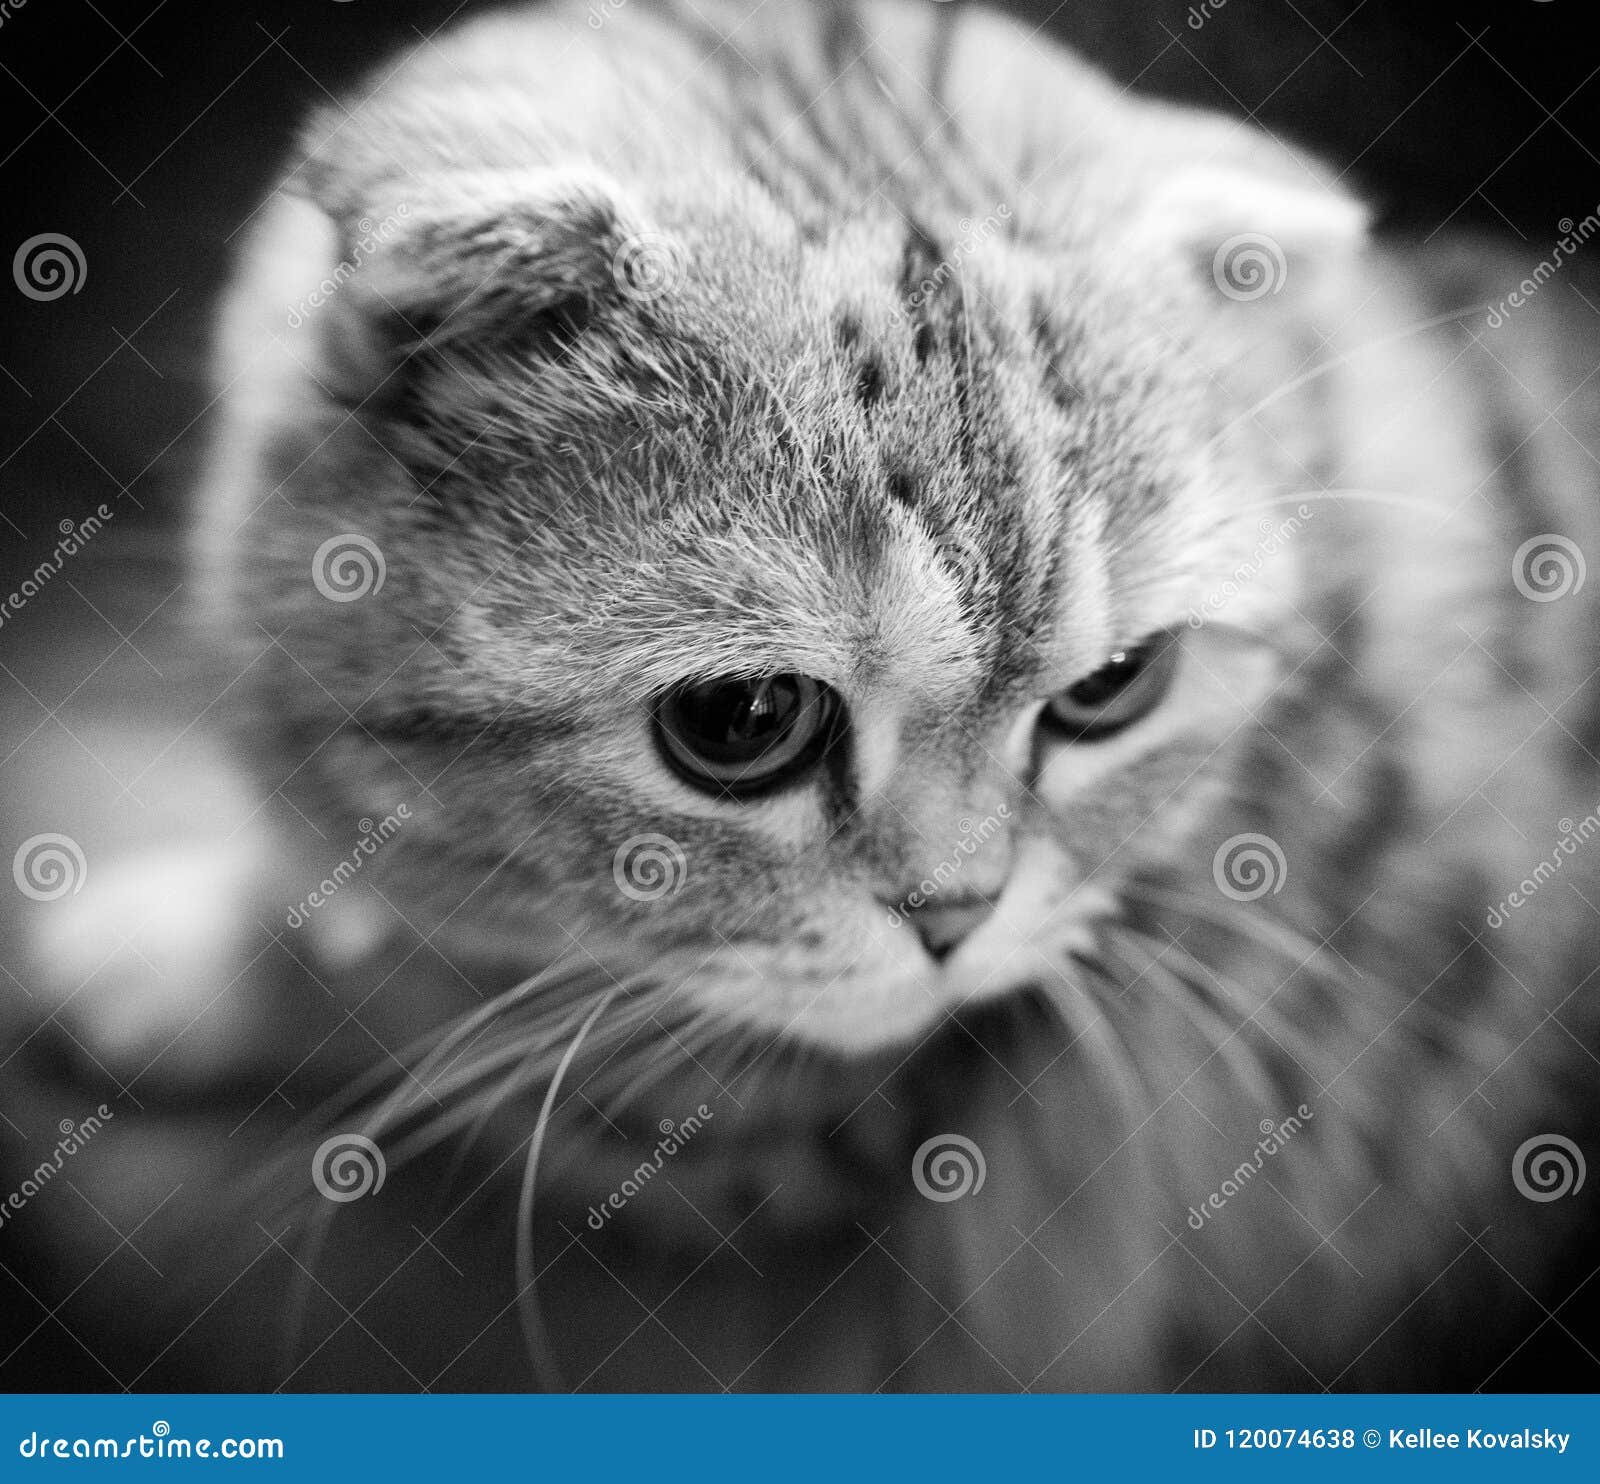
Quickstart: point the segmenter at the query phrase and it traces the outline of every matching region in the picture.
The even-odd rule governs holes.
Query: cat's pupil
[[[1103,664],[1053,696],[1043,712],[1043,722],[1054,734],[1070,741],[1093,741],[1123,729],[1148,714],[1166,694],[1178,662],[1178,644],[1169,636],[1161,635],[1111,655]]]
[[[817,762],[829,738],[837,708],[834,694],[815,680],[801,675],[782,674],[768,677],[709,681],[682,686],[662,699],[656,710],[658,738],[664,757],[683,778],[709,791],[737,794],[769,789],[794,779]]]
[[[798,705],[798,687],[784,679],[760,682],[747,686],[725,685],[694,687],[680,700],[679,709],[697,739],[708,750],[734,758],[757,757],[789,724]]]
[[[1101,667],[1088,676],[1069,687],[1068,694],[1073,701],[1084,707],[1101,707],[1132,680],[1144,663],[1146,651],[1141,647],[1130,651],[1116,653]]]

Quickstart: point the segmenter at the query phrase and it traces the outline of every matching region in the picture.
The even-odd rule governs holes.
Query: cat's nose
[[[936,963],[941,963],[993,913],[993,903],[983,898],[968,898],[960,901],[932,902],[915,909],[907,919]]]

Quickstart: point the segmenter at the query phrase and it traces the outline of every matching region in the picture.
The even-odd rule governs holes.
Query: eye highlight
[[[836,693],[812,678],[791,673],[765,677],[718,680],[682,686],[664,695],[654,709],[657,745],[666,763],[685,781],[709,793],[747,797],[791,783],[815,767],[836,735],[841,709]]]
[[[1094,741],[1112,735],[1146,716],[1161,700],[1169,688],[1177,665],[1178,645],[1171,635],[1159,634],[1110,656],[1101,666],[1051,697],[1040,717],[1044,725],[1064,740],[1076,742]]]

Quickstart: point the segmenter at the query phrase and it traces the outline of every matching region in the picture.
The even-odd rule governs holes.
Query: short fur
[[[1406,253],[1364,246],[1361,213],[1316,164],[1240,125],[1122,96],[1092,70],[996,15],[933,5],[723,7],[519,9],[456,29],[311,120],[291,186],[267,205],[223,316],[221,427],[195,512],[205,631],[227,658],[227,702],[252,798],[227,815],[245,913],[235,959],[272,937],[368,1038],[335,1067],[283,979],[193,1073],[221,1086],[252,1064],[303,1108],[366,1054],[376,1102],[345,1099],[291,1145],[289,1194],[306,1198],[305,1156],[329,1128],[370,1132],[392,1170],[383,1195],[342,1211],[312,1271],[352,1303],[448,1223],[474,1296],[406,1269],[431,1323],[394,1324],[359,1384],[968,1388],[1439,1385],[1482,1380],[1469,1344],[1425,1370],[1400,1337],[1454,1337],[1482,1247],[1536,1285],[1578,1230],[1578,1203],[1530,1203],[1511,1180],[1512,1153],[1534,1133],[1582,1134],[1592,1110],[1594,859],[1491,933],[1483,915],[1559,830],[1597,805],[1594,589],[1534,604],[1510,581],[1513,553],[1544,531],[1596,548],[1592,386],[1544,422],[1527,389],[1576,384],[1537,305],[1503,341],[1473,333],[1499,260],[1469,245]],[[648,702],[681,681],[775,671],[824,679],[850,708],[849,748],[815,785],[738,805],[696,793],[660,764]],[[1174,691],[1147,720],[1100,744],[1055,742],[1038,725],[1047,698],[1158,629],[1184,649]],[[996,911],[941,968],[893,910],[946,863]],[[275,924],[371,819],[411,816],[299,935]],[[925,1139],[958,1133],[983,1152],[983,1188],[949,1203],[919,1193],[912,1158]],[[601,1232],[587,1222],[672,1122],[705,1104],[715,1117]],[[311,580],[320,549],[355,535],[382,555],[382,586],[336,603]],[[1269,837],[1279,888],[1245,902],[1221,888],[1222,852],[1242,834]],[[1281,253],[1276,290],[1230,294],[1213,264],[1242,235]],[[318,1384],[315,1315],[291,1363],[230,1357],[251,1384]],[[670,890],[618,890],[640,836],[666,836]],[[559,1089],[548,1134],[534,1115],[582,1019],[604,1004]],[[104,929],[93,889],[54,920],[59,942]],[[266,1226],[285,1245],[318,1222],[268,1201]],[[1245,1177],[1263,1129],[1297,1128]]]

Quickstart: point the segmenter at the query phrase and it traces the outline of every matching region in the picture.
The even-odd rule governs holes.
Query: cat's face
[[[318,422],[316,459],[286,454],[293,513],[272,515],[266,620],[308,681],[283,692],[318,748],[310,770],[352,816],[409,798],[415,821],[384,851],[385,890],[415,926],[508,947],[534,964],[573,954],[614,975],[651,968],[694,1010],[850,1052],[910,1038],[950,1009],[1070,970],[1129,873],[1152,861],[1212,863],[1207,826],[1273,671],[1270,648],[1241,631],[1270,629],[1295,596],[1286,553],[1260,557],[1267,497],[1294,484],[1270,438],[1236,425],[1254,380],[1236,364],[1248,342],[1184,241],[1134,247],[1053,240],[1003,203],[982,223],[944,211],[864,210],[824,233],[804,232],[752,184],[726,180],[696,202],[587,176],[544,171],[507,174],[414,206],[402,241],[355,282],[331,328],[334,389],[361,412]],[[326,602],[305,578],[321,547],[354,532],[383,552],[385,583],[353,603]],[[1220,623],[1216,596],[1247,569]]]

